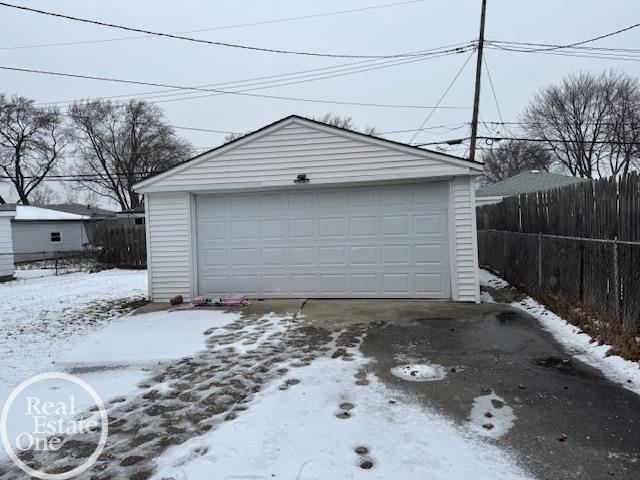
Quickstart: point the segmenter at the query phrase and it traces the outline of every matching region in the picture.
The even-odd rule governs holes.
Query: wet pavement
[[[512,408],[516,418],[513,426],[506,434],[492,441],[514,450],[528,469],[540,479],[593,479],[616,478],[637,480],[640,476],[640,396],[604,378],[601,372],[571,357],[532,317],[521,311],[500,304],[470,305],[431,302],[387,301],[382,306],[375,301],[334,301],[329,309],[328,302],[309,300],[303,311],[307,320],[318,325],[329,324],[373,323],[368,329],[361,351],[376,361],[370,364],[370,370],[388,384],[413,395],[416,400],[432,407],[462,424],[466,424],[475,398],[493,392]],[[391,368],[405,364],[436,364],[444,366],[448,372],[444,380],[423,382],[407,381],[392,374]],[[344,321],[337,319],[341,311],[349,311]]]

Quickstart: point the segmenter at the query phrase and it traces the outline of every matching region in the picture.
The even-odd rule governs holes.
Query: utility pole
[[[469,158],[471,160],[475,160],[478,125],[478,123],[481,83],[481,74],[483,58],[484,35],[485,27],[486,0],[482,0],[480,28],[477,50],[477,59],[475,85],[475,89],[472,121],[471,126],[471,138]]]

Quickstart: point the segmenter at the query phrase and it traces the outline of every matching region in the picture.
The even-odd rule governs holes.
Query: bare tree
[[[571,75],[565,78],[560,85],[547,87],[537,94],[523,115],[527,133],[545,142],[546,146],[552,150],[561,166],[575,176],[587,177],[626,174],[631,163],[640,133],[633,122],[637,123],[637,108],[640,103],[638,99],[640,89],[637,80],[623,73],[608,71],[600,74],[582,73]]]
[[[640,84],[637,79],[624,75],[620,75],[617,80],[617,86],[607,91],[607,100],[610,107],[610,111],[605,129],[605,136],[608,142],[607,148],[604,153],[604,159],[606,163],[600,170],[606,169],[608,174],[619,176],[626,176],[631,168],[636,167],[640,151]]]
[[[52,188],[43,184],[33,191],[31,196],[30,201],[32,205],[45,205],[55,203],[58,199],[57,195]]]
[[[531,170],[538,170],[549,171],[553,161],[553,157],[546,147],[537,143],[514,140],[510,140],[505,143],[502,142],[497,146],[483,152],[481,159],[484,163],[484,174],[483,183],[488,184],[504,180],[520,173]]]
[[[0,170],[7,179],[13,184],[20,203],[30,205],[30,197],[41,184],[45,177],[51,173],[60,161],[62,152],[67,142],[67,136],[64,130],[62,117],[56,108],[39,108],[34,105],[34,101],[25,97],[15,95],[10,97],[0,93]]]
[[[363,129],[358,128],[353,122],[352,116],[341,116],[337,114],[326,113],[320,117],[315,117],[314,120],[330,125],[345,129],[357,131],[369,135],[376,135],[376,128],[368,126]]]
[[[376,128],[368,126],[361,130],[354,125],[352,117],[348,116],[342,116],[335,114],[327,113],[320,117],[313,117],[312,119],[316,121],[340,128],[357,131],[369,135],[376,135]],[[242,137],[247,135],[253,132],[249,132],[245,133],[233,133],[225,136],[224,143],[228,143]]]
[[[112,199],[123,209],[135,208],[141,205],[141,199],[138,193],[133,190],[133,185],[150,176],[164,171],[189,158],[193,151],[189,143],[177,137],[172,127],[167,124],[160,108],[144,101],[133,100],[125,105],[116,105],[109,101],[93,100],[74,104],[70,107],[69,112],[74,128],[74,138],[77,144],[77,150],[82,159],[78,165],[79,173],[86,178],[81,182],[89,190]]]

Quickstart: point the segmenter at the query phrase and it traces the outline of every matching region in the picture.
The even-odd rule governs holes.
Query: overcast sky
[[[209,40],[278,49],[357,55],[388,55],[435,48],[470,41],[478,37],[480,0],[434,1],[428,0],[399,4],[403,0],[293,1],[238,0],[225,2],[198,0],[75,1],[13,0],[17,4],[118,24],[164,32],[215,29],[186,35]],[[137,34],[0,7],[0,65],[195,87],[353,63],[358,59],[315,57],[258,52],[154,37],[74,45],[38,46],[34,45],[122,38]],[[230,95],[206,96],[195,93],[158,99],[175,101],[159,103],[171,125],[239,132],[250,131],[288,115],[319,116],[327,112],[352,116],[358,126],[375,126],[379,132],[417,129],[429,114],[429,109],[334,105]],[[488,0],[486,35],[488,39],[559,44],[573,43],[640,22],[640,2],[631,0],[544,0],[534,1]],[[467,58],[469,52],[347,75],[253,91],[270,95],[366,103],[431,106],[436,104]],[[573,71],[615,68],[637,75],[640,64],[636,61],[569,57],[545,54],[517,53],[488,49],[485,54],[504,121],[515,121],[536,91]],[[159,88],[1,71],[1,91],[29,96],[39,102],[62,102],[76,99],[157,92]],[[422,132],[416,141],[422,143],[467,136],[472,104],[475,58],[471,58],[441,105],[462,108],[436,110],[425,127],[446,126]],[[178,129],[178,133],[202,149],[219,145],[225,134]],[[638,48],[640,28],[589,45],[620,48]],[[485,74],[481,103],[481,118],[487,122],[501,120]],[[236,25],[327,13],[396,3],[386,8],[247,26]],[[397,141],[409,142],[412,132],[385,135]],[[448,151],[464,155],[464,147]],[[5,184],[0,190],[4,195],[11,190]],[[483,134],[496,134],[483,128]]]

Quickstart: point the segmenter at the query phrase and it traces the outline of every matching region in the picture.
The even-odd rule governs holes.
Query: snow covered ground
[[[605,356],[612,346],[604,344],[600,345],[589,336],[578,328],[557,315],[535,300],[528,296],[517,302],[513,302],[511,305],[528,313],[538,319],[544,328],[575,357],[599,369],[609,379],[640,395],[640,363],[628,361],[617,355]],[[481,285],[497,288],[504,288],[510,286],[507,281],[481,268],[480,273],[480,281]],[[482,301],[487,302],[493,302],[492,296],[487,292],[483,292]]]
[[[484,433],[475,433],[473,428],[460,426],[386,386],[375,376],[367,374],[368,384],[354,384],[368,364],[357,348],[349,348],[345,361],[327,356],[317,358],[308,366],[290,371],[295,380],[287,389],[275,382],[266,386],[234,421],[221,423],[218,428],[170,449],[158,458],[155,479],[172,478],[178,480],[209,478],[277,478],[306,480],[332,478],[413,480],[417,478],[442,479],[510,480],[530,478],[518,465],[516,458],[503,448],[483,440]]]
[[[34,276],[34,270],[17,271],[18,280],[0,284],[0,372],[0,394],[34,374],[54,369],[58,359],[86,334],[96,330],[122,315],[122,310],[111,308],[116,301],[127,299],[140,299],[146,296],[147,271],[131,271],[114,269],[91,274],[83,272],[73,273],[57,276]],[[25,278],[19,278],[26,272]]]

